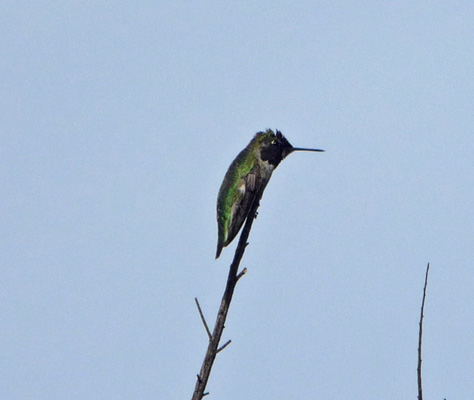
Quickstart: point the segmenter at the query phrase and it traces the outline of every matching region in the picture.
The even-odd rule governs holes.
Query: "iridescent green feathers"
[[[239,153],[230,166],[219,191],[217,206],[218,238],[218,242],[216,256],[218,258],[223,248],[231,243],[240,230],[247,217],[257,193],[261,188],[264,179],[268,180],[274,167],[269,165],[262,165],[262,161],[260,157],[260,151],[262,147],[271,142],[276,136],[273,131],[267,129],[266,133],[262,132],[257,133],[247,147]]]
[[[268,129],[264,132],[258,132],[243,151],[242,150],[230,166],[225,176],[218,195],[217,208],[218,240],[216,258],[220,256],[222,248],[230,244],[238,233],[249,214],[255,201],[259,201],[267,184],[271,177],[273,171],[285,157],[295,151],[323,151],[318,149],[312,149],[294,148],[280,132]]]

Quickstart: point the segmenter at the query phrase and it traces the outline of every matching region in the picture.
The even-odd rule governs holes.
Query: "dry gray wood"
[[[428,279],[430,265],[428,262],[425,277],[425,281],[424,285],[423,294],[420,317],[419,326],[418,352],[418,364],[417,368],[418,386],[418,400],[423,400],[422,387],[422,347],[423,325],[424,311],[426,296],[426,294]]]
[[[197,375],[197,380],[192,400],[200,400],[208,394],[205,391],[216,356],[223,349],[231,342],[229,341],[219,348],[219,345],[225,325],[225,323],[236,284],[246,271],[245,269],[238,273],[238,269],[248,243],[247,242],[254,219],[257,214],[257,211],[264,188],[262,188],[253,205],[250,211],[241,234],[239,240],[232,263],[230,267],[226,287],[222,298],[220,307],[217,316],[215,324],[202,365],[199,375]],[[201,317],[205,326],[207,326],[203,317],[202,312],[200,312]]]

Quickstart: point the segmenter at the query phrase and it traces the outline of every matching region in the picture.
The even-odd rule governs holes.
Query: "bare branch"
[[[419,325],[419,329],[418,352],[418,364],[417,368],[418,386],[418,400],[423,400],[422,387],[422,346],[423,326],[424,310],[426,297],[426,293],[429,273],[430,264],[428,263],[426,268],[425,281],[424,285],[422,302],[421,309]]]
[[[239,279],[247,273],[247,268],[244,268],[237,276],[236,279],[238,280],[236,281],[241,280]]]
[[[207,324],[201,308],[197,298],[195,298],[195,302],[197,306],[201,319],[208,335],[209,339],[210,341],[212,337],[212,336],[208,326]]]
[[[219,343],[224,329],[227,316],[234,291],[237,282],[246,272],[246,268],[238,275],[238,269],[248,243],[247,242],[253,222],[254,221],[261,197],[266,185],[262,185],[257,195],[247,218],[243,229],[230,267],[226,286],[218,312],[215,324],[203,362],[199,376],[199,378],[196,383],[193,395],[192,400],[201,400],[204,396],[204,391],[207,385],[208,381],[217,353],[225,348],[230,342],[230,341],[219,348]]]
[[[231,340],[228,340],[225,344],[218,349],[217,348],[217,353],[218,353],[225,349],[231,342]]]

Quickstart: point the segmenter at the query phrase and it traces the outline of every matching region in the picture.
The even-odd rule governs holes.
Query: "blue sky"
[[[208,341],[193,300],[196,295],[210,324],[214,322],[235,245],[225,248],[219,261],[214,260],[217,237],[214,203],[227,166],[258,130],[279,128],[294,146],[325,148],[325,153],[295,153],[279,166],[266,190],[242,265],[249,270],[237,287],[224,334],[233,343],[218,356],[208,387],[212,398],[301,398],[399,399],[416,397],[416,355],[419,313],[426,263],[431,262],[424,335],[424,389],[426,398],[474,399],[474,298],[473,152],[474,148],[474,5],[469,1],[441,2],[421,1],[267,2],[167,1],[154,2],[4,2],[0,7],[1,88],[0,95],[0,203],[0,321],[0,393],[8,399],[190,399]]]

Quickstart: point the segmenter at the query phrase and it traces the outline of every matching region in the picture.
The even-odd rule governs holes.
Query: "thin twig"
[[[418,364],[417,368],[418,386],[418,400],[423,400],[422,387],[422,346],[423,326],[424,310],[426,297],[426,293],[429,273],[430,264],[428,262],[426,270],[422,301],[420,318],[419,325],[419,329],[418,352]]]
[[[228,340],[227,342],[218,349],[217,348],[217,353],[218,353],[225,349],[231,342],[231,340]]]
[[[255,218],[259,203],[266,185],[262,185],[257,195],[247,218],[239,240],[229,272],[226,287],[222,298],[220,307],[217,316],[213,332],[209,342],[208,348],[205,355],[199,375],[200,379],[197,380],[192,400],[200,400],[203,398],[205,389],[218,351],[222,350],[227,344],[223,346],[218,350],[220,340],[224,329],[227,316],[234,291],[237,282],[244,273],[245,269],[238,276],[238,269],[246,248],[248,239],[253,222]]]
[[[237,281],[244,275],[247,273],[247,268],[244,268],[236,277]]]
[[[208,326],[207,324],[201,308],[197,298],[195,298],[195,300],[200,316],[205,328],[209,338],[210,341],[212,337],[212,336]]]

